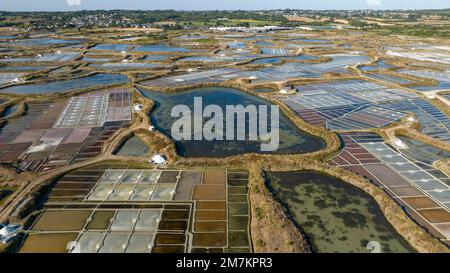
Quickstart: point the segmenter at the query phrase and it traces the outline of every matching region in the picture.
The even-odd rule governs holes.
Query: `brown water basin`
[[[77,231],[81,230],[84,226],[88,217],[91,215],[92,211],[90,210],[46,210],[34,225],[32,229],[34,230],[53,231]]]
[[[22,253],[66,253],[67,249],[68,243],[75,240],[78,234],[76,233],[57,233],[55,234],[30,234],[21,248],[19,252]]]
[[[224,172],[204,172],[203,175],[203,184],[217,184],[224,185],[226,182],[226,173]]]
[[[195,224],[194,231],[197,232],[225,232],[226,230],[226,222],[224,221],[196,221]]]
[[[194,187],[193,200],[226,200],[226,189],[225,185],[196,185]]]
[[[105,210],[107,211],[97,211],[93,214],[92,219],[88,224],[86,229],[89,230],[107,230],[111,222],[111,218],[115,215],[115,211],[109,211]]]

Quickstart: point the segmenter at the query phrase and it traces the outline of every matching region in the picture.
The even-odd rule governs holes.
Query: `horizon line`
[[[133,9],[90,9],[58,10],[54,10],[50,11],[42,10],[31,10],[27,11],[13,10],[0,10],[0,12],[19,12],[23,13],[44,12],[50,13],[63,12],[70,12],[93,11],[169,11],[182,12],[205,11],[251,11],[255,12],[260,11],[280,11],[285,10],[308,11],[439,11],[450,10],[450,7],[446,8],[428,9],[400,9],[402,8],[394,9],[376,9],[372,8],[356,9],[337,9],[339,8],[331,9],[302,9],[290,8],[268,9],[196,9],[192,10],[186,9]]]

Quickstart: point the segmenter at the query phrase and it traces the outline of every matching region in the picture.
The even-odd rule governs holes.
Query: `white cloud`
[[[367,4],[370,6],[377,6],[381,5],[381,0],[366,0]]]
[[[82,4],[81,1],[82,0],[66,0],[67,5],[72,6],[80,6]]]

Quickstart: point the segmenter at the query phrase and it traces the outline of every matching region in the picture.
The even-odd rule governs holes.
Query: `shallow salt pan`
[[[133,210],[119,210],[116,215],[115,220],[113,220],[111,227],[111,231],[128,231],[133,229],[138,219],[138,215],[139,211]]]
[[[134,234],[130,237],[128,249],[127,247],[126,252],[127,253],[150,253],[153,245],[154,235],[152,234]]]
[[[134,190],[134,193],[131,195],[130,200],[135,201],[149,201],[152,194],[154,190],[154,186],[150,185],[137,185]]]
[[[123,253],[127,247],[128,245],[128,240],[129,236],[128,234],[124,234],[110,233],[105,237],[104,242],[102,247],[100,248],[99,253]]]
[[[137,231],[156,231],[158,228],[159,222],[161,219],[161,210],[142,210],[139,216],[139,219],[136,224],[135,229]]]

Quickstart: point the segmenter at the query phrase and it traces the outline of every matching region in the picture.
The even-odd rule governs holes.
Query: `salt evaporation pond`
[[[450,89],[450,70],[446,70],[445,72],[441,72],[422,70],[401,69],[401,70],[396,71],[396,72],[413,76],[426,79],[432,79],[438,81],[438,85],[434,86],[413,86],[409,88],[416,90],[417,91],[427,91],[446,90]]]
[[[145,69],[150,69],[158,67],[162,67],[165,65],[150,63],[125,63],[119,62],[121,63],[113,63],[93,64],[89,65],[89,67],[93,67],[98,69],[113,70],[118,70]]]
[[[301,39],[293,40],[293,42],[297,42],[312,43],[316,43],[327,44],[332,42],[328,40],[316,39],[312,39],[304,38],[306,39]]]
[[[311,172],[289,172],[285,173],[268,173],[266,183],[277,199],[287,208],[295,223],[307,236],[315,252],[328,253],[347,253],[351,252],[362,253],[370,252],[367,245],[379,245],[381,253],[391,253],[414,252],[414,250],[395,230],[387,221],[373,198],[361,190],[345,182],[321,173]]]
[[[132,51],[137,52],[191,52],[192,50],[180,47],[173,47],[166,45],[141,45],[143,46],[138,46],[133,49]]]
[[[270,88],[258,88],[254,90],[255,92],[260,93],[269,93],[274,92],[274,90]]]
[[[84,57],[80,60],[87,62],[107,62],[112,61],[115,59],[107,58],[98,58],[88,57]]]
[[[146,55],[143,60],[148,61],[161,61],[169,59],[169,58],[173,56],[169,55],[165,55],[158,54],[154,55]]]
[[[141,90],[144,95],[157,103],[156,109],[151,113],[152,121],[156,128],[170,137],[172,124],[178,119],[171,117],[171,108],[179,104],[187,105],[193,113],[193,107],[194,97],[202,97],[204,106],[212,104],[219,105],[224,111],[226,105],[269,105],[267,101],[245,93],[239,90],[231,88],[216,87],[212,88],[206,88],[194,89],[178,93],[163,93]],[[176,141],[177,150],[180,155],[186,157],[221,157],[247,153],[264,153],[260,151],[260,141],[211,141],[203,140],[199,141],[189,140]],[[326,144],[322,139],[307,134],[296,127],[280,110],[280,141],[279,150],[270,153],[285,154],[291,154],[313,152],[324,148]]]
[[[408,146],[408,149],[398,149],[402,154],[416,161],[432,166],[433,162],[447,158],[450,158],[450,152],[446,151],[423,142],[418,140],[405,137],[399,137],[402,141],[402,142]]]
[[[367,77],[375,79],[393,83],[400,84],[408,84],[411,82],[410,80],[395,76],[386,74],[366,74]]]
[[[289,62],[279,66],[269,67],[264,67],[258,70],[256,74],[258,78],[257,80],[252,80],[252,83],[256,83],[260,82],[285,80],[289,78],[295,78],[299,77],[310,78],[316,78],[320,77],[322,73],[331,72],[348,73],[346,66],[352,66],[356,64],[367,62],[369,57],[361,55],[332,54],[334,55],[325,55],[333,59],[331,61],[322,63],[303,63]]]
[[[255,60],[249,63],[250,64],[258,65],[261,64],[279,64],[284,59],[280,57],[272,57],[270,58],[263,58]]]
[[[381,69],[387,69],[392,67],[391,65],[387,64],[382,60],[375,63],[377,64],[372,66],[366,65],[362,66],[361,65],[360,70],[365,71],[371,71]]]
[[[252,56],[244,56],[238,55],[240,56],[193,56],[180,59],[179,62],[233,62],[242,61],[246,59],[251,59],[254,57]]]
[[[123,156],[128,156],[133,157],[144,156],[148,154],[150,150],[148,146],[144,143],[142,139],[136,136],[133,136],[126,140],[119,149],[116,154],[116,155]]]
[[[0,43],[4,45],[9,44],[13,44],[16,46],[49,46],[63,44],[77,44],[83,42],[79,40],[67,40],[52,38],[33,38],[31,39],[10,40],[8,42]]]
[[[263,58],[255,60],[249,63],[250,64],[276,64],[281,63],[282,60],[294,60],[298,61],[309,60],[314,60],[319,59],[318,57],[309,55],[299,55],[301,56],[287,57],[277,57]]]
[[[275,44],[271,42],[265,41],[258,41],[254,43],[256,46],[274,46]]]
[[[19,85],[6,88],[0,89],[0,93],[27,94],[37,94],[60,93],[67,92],[73,90],[113,84],[127,83],[130,81],[126,75],[118,74],[113,74],[99,73],[91,76],[68,80],[34,84],[23,85]]]
[[[90,49],[92,50],[96,50],[113,51],[119,52],[123,51],[127,51],[131,45],[125,44],[99,44]]]
[[[36,71],[46,69],[50,69],[55,67],[37,66],[1,66],[0,69],[0,71]]]

